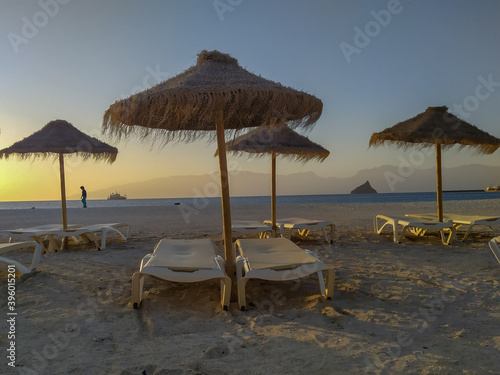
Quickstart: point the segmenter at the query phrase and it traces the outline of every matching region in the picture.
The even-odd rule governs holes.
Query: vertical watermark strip
[[[8,366],[15,367],[16,361],[16,318],[17,314],[16,309],[16,267],[13,265],[8,265],[8,272],[7,291],[8,295],[7,300],[7,314],[6,320],[8,324],[7,343],[7,352]]]

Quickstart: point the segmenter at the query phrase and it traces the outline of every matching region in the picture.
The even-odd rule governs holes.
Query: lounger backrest
[[[216,252],[215,244],[211,240],[207,239],[181,240],[183,239],[162,239],[155,248],[152,258],[148,263],[148,266],[163,267],[178,271],[184,271],[188,272],[203,269],[216,269],[217,265],[214,259]]]
[[[490,240],[489,244],[490,248],[498,262],[500,263],[500,249],[498,244],[500,241],[500,237],[496,237],[491,240]]]
[[[267,239],[241,239],[236,242],[241,255],[246,258],[251,268],[255,270],[260,269],[268,269],[281,270],[294,268],[306,264],[316,263],[317,259],[306,252],[291,241],[285,238],[271,238]]]

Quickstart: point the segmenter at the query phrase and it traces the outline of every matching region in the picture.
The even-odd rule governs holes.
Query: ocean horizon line
[[[436,192],[398,192],[393,193],[343,194],[319,194],[297,195],[277,195],[277,204],[311,204],[376,203],[419,202],[436,201]],[[123,200],[93,199],[86,200],[89,208],[106,207],[104,208],[139,206],[193,205],[194,206],[220,204],[220,196],[210,197],[199,196],[197,197],[169,198],[128,198]],[[61,208],[61,200],[34,200],[32,201],[0,201],[0,209],[40,209]],[[443,191],[443,201],[453,200],[500,199],[500,195],[480,190],[459,190],[455,191]],[[231,196],[231,204],[271,204],[271,195],[263,196]],[[68,209],[82,207],[81,201],[77,199],[68,199],[66,203]]]
[[[361,195],[365,196],[376,195],[410,194],[436,194],[436,191],[412,191],[410,192],[399,192],[365,193],[329,193],[307,194],[285,194],[277,195],[277,197],[287,197],[310,196],[330,196]],[[153,200],[168,199],[170,200],[181,199],[220,198],[220,196],[212,196],[208,197],[200,196],[193,196],[189,197],[142,197],[132,198],[128,197],[124,200]],[[10,200],[0,201],[0,203],[23,202],[60,202],[60,199],[38,199],[36,200]],[[444,193],[484,192],[484,190],[478,189],[460,189],[456,190],[443,190]],[[254,198],[271,197],[271,195],[235,195],[230,198]],[[92,198],[93,201],[104,201],[110,199],[104,198]],[[80,198],[67,198],[67,201],[80,201]]]

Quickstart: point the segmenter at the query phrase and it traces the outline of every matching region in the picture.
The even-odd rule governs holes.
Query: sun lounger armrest
[[[235,261],[236,267],[236,271],[237,279],[239,279],[243,277],[243,270],[245,270],[245,274],[247,272],[249,268],[247,258],[243,256],[240,255],[236,257]]]
[[[304,251],[309,255],[310,255],[319,260],[319,259],[316,253],[312,252],[311,250],[305,249]]]
[[[150,253],[143,257],[142,261],[141,259],[140,270],[142,270],[146,264],[150,261],[153,256],[154,255]]]
[[[498,244],[500,241],[500,237],[495,237],[489,241],[489,246],[493,254],[499,263],[500,263],[500,249]]]
[[[27,267],[19,262],[8,258],[0,257],[0,261],[15,266],[17,270],[23,274],[27,274],[35,271],[38,266],[41,257],[42,247],[39,243],[33,241],[31,242],[25,242],[19,243],[19,246],[25,246],[27,247],[34,246],[33,256],[30,267]],[[4,254],[14,250],[16,250],[21,247],[16,247],[16,243],[12,244],[14,245],[1,250],[0,254]]]
[[[225,267],[226,263],[224,259],[219,255],[217,255],[213,258],[219,269],[221,269],[223,272],[225,269]]]

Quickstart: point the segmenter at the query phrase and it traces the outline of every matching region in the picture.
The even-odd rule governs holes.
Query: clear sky
[[[203,139],[190,144],[177,143],[160,149],[134,139],[118,142],[101,134],[102,117],[106,109],[114,102],[180,73],[195,63],[199,51],[216,49],[237,58],[241,66],[266,78],[315,95],[324,102],[323,114],[308,136],[332,152],[323,163],[311,162],[304,164],[279,160],[278,174],[312,171],[323,177],[350,177],[360,170],[385,165],[398,165],[404,160],[415,160],[415,155],[389,146],[367,149],[371,134],[416,115],[430,106],[448,105],[450,112],[500,138],[500,1],[494,0],[349,0],[71,0],[0,0],[0,148],[4,148],[36,131],[51,120],[60,118],[68,121],[84,132],[116,146],[119,150],[117,161],[112,165],[69,158],[66,163],[67,194],[78,194],[80,185],[84,184],[89,192],[125,183],[178,175],[199,175],[218,170],[217,159],[213,157],[216,145]],[[52,160],[34,161],[0,160],[0,201],[59,199],[58,163]],[[443,167],[477,163],[500,166],[500,150],[489,156],[478,156],[471,150],[443,152]],[[269,160],[230,157],[229,161],[245,171],[270,172]],[[435,166],[433,154],[415,162],[418,169]]]

